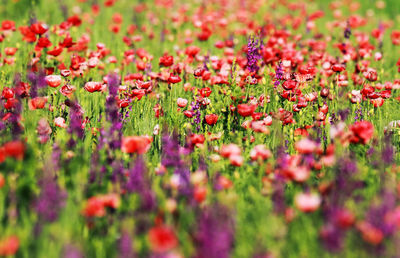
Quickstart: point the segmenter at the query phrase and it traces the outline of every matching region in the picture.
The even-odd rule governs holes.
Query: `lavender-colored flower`
[[[67,131],[71,134],[75,134],[78,138],[82,139],[84,136],[84,131],[82,127],[82,123],[83,115],[84,112],[78,102],[74,102],[67,100],[66,103],[70,108],[69,116],[70,120],[70,125]]]
[[[261,43],[259,38],[251,37],[248,39],[247,50],[247,68],[248,68],[250,72],[256,72],[260,69],[257,63],[262,57],[260,53],[261,53],[262,44]]]
[[[381,156],[382,156],[382,161],[383,161],[385,165],[389,165],[393,163],[394,161],[395,149],[391,143],[391,141],[392,133],[387,133],[389,134],[385,135],[384,142],[384,148],[383,148]]]
[[[204,56],[203,64],[203,68],[207,71],[209,70],[207,65],[209,62],[210,58],[209,57],[209,52],[208,54]]]
[[[54,169],[52,162],[45,167],[43,178],[38,183],[41,188],[41,192],[36,201],[35,206],[36,211],[38,214],[40,219],[49,222],[54,222],[58,217],[60,210],[64,207],[66,198],[67,198],[67,193],[58,186],[54,173],[53,169]]]
[[[320,232],[322,242],[324,246],[328,251],[332,252],[336,252],[340,251],[343,246],[344,231],[340,229],[337,225],[335,225],[332,223],[327,223],[329,224],[323,226]]]
[[[60,147],[59,148],[58,144],[54,143],[53,146],[53,151],[51,157],[52,162],[54,171],[58,171],[59,170],[61,165],[60,166],[61,160],[61,152],[62,154]]]
[[[110,147],[113,150],[119,149],[121,147],[122,129],[122,125],[119,110],[116,99],[118,96],[118,91],[120,83],[119,79],[117,74],[111,74],[107,76],[108,82],[109,95],[106,100],[106,112],[107,118],[111,125],[110,126],[109,130],[105,136]]]
[[[204,157],[202,156],[200,156],[199,159],[199,170],[203,171],[207,171],[207,164]]]
[[[161,164],[166,167],[175,168],[174,174],[179,176],[179,192],[183,195],[187,196],[191,194],[192,190],[190,182],[190,169],[188,168],[183,160],[181,160],[181,154],[180,150],[182,149],[179,144],[178,135],[176,131],[174,131],[171,137],[166,132],[162,139],[163,146],[162,147],[162,157]]]
[[[112,170],[111,179],[112,182],[123,181],[124,179],[124,170],[123,161],[119,159],[113,159],[109,156],[106,160],[107,163],[111,165]]]
[[[191,111],[194,112],[194,118],[192,124],[196,129],[198,131],[200,130],[201,118],[201,110],[200,112],[201,105],[200,100],[196,98],[196,101],[191,103],[191,107],[192,107]]]
[[[349,21],[348,21],[346,25],[346,27],[344,31],[344,37],[347,39],[349,39],[352,33],[351,34],[351,29]]]
[[[136,256],[133,250],[132,241],[131,237],[128,232],[124,231],[122,234],[121,238],[120,238],[118,243],[119,251],[119,257],[122,258],[132,258],[136,257]]]
[[[375,150],[372,146],[371,149],[370,147],[366,153],[367,157],[368,157],[372,156],[375,152]]]
[[[14,107],[10,113],[11,115],[8,120],[10,123],[11,130],[13,139],[15,140],[19,138],[23,131],[23,128],[20,123],[20,114],[22,113],[22,109],[21,98],[17,93],[16,95],[16,100],[17,100]],[[14,84],[14,88],[16,92],[17,90],[18,85],[20,85],[21,81],[21,76],[18,72],[16,75],[15,73]]]
[[[31,83],[30,94],[31,98],[39,97],[38,90],[47,86],[46,79],[45,81],[46,73],[43,71],[45,70],[42,70],[36,73],[32,72],[30,72],[28,73],[27,78]]]
[[[128,181],[126,183],[125,188],[129,194],[130,193],[137,192],[145,188],[145,183],[146,185],[145,179],[146,167],[145,165],[142,157],[138,157],[136,160],[135,164],[131,170],[130,169]]]
[[[155,195],[151,189],[151,186],[146,174],[147,170],[146,166],[142,157],[140,155],[136,160],[135,164],[130,171],[128,180],[125,185],[125,189],[126,189],[128,193],[138,193],[141,198],[141,208],[146,211],[151,210],[155,207],[155,202],[156,200]]]
[[[343,207],[346,201],[353,198],[355,199],[359,196],[355,196],[354,191],[364,187],[364,182],[359,180],[355,177],[358,171],[356,163],[348,157],[344,157],[339,159],[336,166],[335,171],[336,176],[334,182],[333,180],[332,189],[327,195],[324,201],[325,209],[331,215],[335,209],[333,207]]]
[[[393,234],[397,227],[395,223],[391,223],[383,218],[391,211],[393,211],[396,207],[396,196],[394,193],[384,190],[381,194],[381,203],[378,205],[372,205],[368,211],[366,215],[365,220],[377,228],[380,229],[385,236],[389,236]]]
[[[195,235],[196,257],[223,258],[230,257],[230,253],[232,249],[234,241],[234,222],[230,212],[227,208],[218,204],[216,204],[210,207],[206,207],[200,214],[197,233]]]
[[[284,179],[281,175],[277,175],[275,180],[274,183],[274,188],[271,199],[273,202],[274,207],[274,211],[279,214],[283,214],[285,211],[286,206],[285,201],[285,191],[284,193],[285,187],[285,183]]]
[[[68,129],[68,133],[72,135],[74,135],[79,139],[83,139],[84,135],[84,130],[82,127],[82,123],[83,113],[84,113],[81,107],[77,102],[73,102],[69,100],[66,100],[66,105],[70,107],[69,116],[70,120],[70,124]],[[71,148],[75,147],[76,143],[76,141],[71,137],[68,143],[68,147]]]
[[[122,160],[116,160],[113,151],[117,150],[121,148],[122,132],[124,121],[118,107],[116,98],[118,97],[118,91],[120,84],[120,82],[117,74],[109,74],[107,77],[107,81],[109,94],[106,99],[105,110],[107,121],[110,123],[108,128],[101,128],[100,131],[99,141],[91,159],[91,166],[89,174],[89,182],[92,183],[99,179],[98,183],[101,183],[101,178],[97,172],[99,171],[100,151],[106,146],[108,147],[106,151],[107,151],[106,163],[111,165],[112,171],[111,180],[114,182],[124,179],[124,169]],[[104,165],[100,170],[106,171]]]
[[[178,136],[176,132],[174,132],[171,137],[168,133],[164,133],[163,137],[162,138],[162,149],[161,164],[166,167],[177,167],[179,166],[181,162],[179,150],[180,144],[179,146]]]
[[[393,163],[394,159],[394,152],[395,154],[394,147],[392,146],[386,146],[383,151],[382,154],[382,159],[385,164],[385,165],[389,165]]]
[[[223,186],[220,184],[219,179],[221,176],[222,175],[218,172],[217,172],[214,177],[213,179],[213,183],[214,189],[218,191],[223,190]]]
[[[178,175],[179,177],[179,193],[183,195],[187,196],[191,195],[193,191],[190,182],[190,169],[183,164],[182,164],[176,168],[174,172],[174,174]]]
[[[335,113],[332,113],[330,119],[330,121],[329,121],[331,125],[333,125],[337,123],[338,121],[338,120]]]
[[[365,120],[363,118],[362,107],[360,106],[355,112],[355,121],[361,121]]]
[[[276,81],[274,82],[274,86],[275,88],[279,86],[280,82],[283,78],[283,73],[282,62],[280,61],[277,66],[275,73],[275,77]]]
[[[338,113],[339,117],[341,121],[345,121],[350,113],[350,110],[348,109],[341,109],[343,110],[339,110]]]

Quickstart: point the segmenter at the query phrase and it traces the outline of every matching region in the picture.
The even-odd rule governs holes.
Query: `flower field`
[[[397,1],[315,0],[148,0],[4,0],[0,5],[0,256],[17,257],[110,257],[199,258],[252,257],[257,258],[298,257],[399,257],[400,253],[400,54],[400,6]]]

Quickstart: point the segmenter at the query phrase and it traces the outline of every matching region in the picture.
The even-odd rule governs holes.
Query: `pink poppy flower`
[[[312,212],[318,209],[321,203],[321,199],[319,195],[316,193],[297,193],[295,197],[295,205],[297,208],[303,212]]]

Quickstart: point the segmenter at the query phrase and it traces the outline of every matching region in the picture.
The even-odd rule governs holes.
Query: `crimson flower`
[[[350,129],[352,133],[352,137],[350,138],[350,142],[353,143],[360,143],[365,144],[372,138],[374,131],[374,126],[368,121],[358,121],[353,124],[350,128]]]
[[[174,248],[178,245],[178,241],[172,229],[166,226],[160,225],[162,226],[158,226],[151,228],[148,234],[150,242],[151,248],[154,252],[161,253],[168,251]]]
[[[214,114],[210,114],[205,116],[205,120],[208,125],[212,125],[216,124],[218,119],[218,115]]]

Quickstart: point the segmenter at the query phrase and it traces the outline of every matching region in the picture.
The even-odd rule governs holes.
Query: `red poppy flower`
[[[208,27],[204,26],[203,25],[202,30],[198,35],[197,37],[199,41],[207,41],[212,34],[212,32]]]
[[[62,47],[56,47],[52,50],[47,51],[47,54],[52,56],[56,56],[55,57],[60,55],[62,53],[63,49]]]
[[[37,46],[41,48],[47,48],[51,46],[52,45],[51,41],[47,38],[45,37],[41,37],[38,41]]]
[[[375,69],[369,68],[363,73],[363,74],[365,78],[369,81],[373,82],[377,80],[377,71]]]
[[[4,147],[0,146],[0,163],[1,163],[5,161],[7,157],[5,152]]]
[[[392,44],[395,45],[400,45],[400,31],[392,31],[391,36]]]
[[[20,32],[23,36],[23,40],[29,43],[32,43],[36,41],[36,34],[27,26],[22,26],[18,28]]]
[[[194,113],[193,111],[189,110],[185,110],[183,113],[186,117],[191,118],[193,117]]]
[[[295,204],[297,208],[303,212],[312,212],[318,209],[321,203],[321,199],[319,195],[315,193],[297,193],[295,197]]]
[[[4,144],[3,146],[6,156],[13,157],[17,159],[22,159],[24,155],[25,149],[25,145],[22,141],[14,140],[16,141],[11,141]]]
[[[211,77],[211,72],[209,71],[204,71],[201,78],[202,78],[203,81],[206,81],[210,79]]]
[[[247,117],[252,115],[256,109],[257,107],[257,105],[244,104],[240,104],[237,106],[237,110],[240,116]]]
[[[15,22],[10,20],[4,20],[2,23],[1,29],[5,31],[10,30],[16,31],[15,30]]]
[[[13,98],[14,96],[14,90],[10,88],[6,87],[4,87],[2,93],[2,97],[6,99]]]
[[[80,26],[82,22],[82,20],[78,17],[80,16],[75,15],[70,17],[67,20],[67,22],[71,24],[73,26]]]
[[[90,198],[89,198],[85,207],[83,211],[83,214],[87,217],[103,217],[106,213],[105,208],[101,199],[95,196]]]
[[[47,25],[43,23],[39,22],[39,23],[32,24],[30,27],[30,30],[34,33],[40,35],[44,34],[49,29],[48,25]]]
[[[188,100],[183,98],[178,98],[177,101],[177,105],[181,108],[187,107],[186,106],[188,102]]]
[[[61,70],[60,73],[63,77],[69,77],[71,73],[71,71],[67,69],[63,69],[65,70]]]
[[[204,135],[198,134],[193,134],[190,136],[190,140],[193,145],[198,144],[203,144],[205,140],[205,139]]]
[[[10,236],[6,238],[1,240],[0,243],[0,255],[3,256],[9,256],[13,255],[18,251],[19,247],[19,240],[17,236]]]
[[[313,141],[307,138],[305,138],[295,143],[295,148],[299,153],[304,154],[310,154],[314,152],[317,148],[317,144]]]
[[[128,99],[119,99],[118,97],[117,102],[117,103],[120,108],[124,108],[128,106],[130,102],[130,100]]]
[[[336,215],[336,220],[338,225],[343,228],[347,228],[351,227],[354,223],[355,222],[355,218],[354,214],[350,211],[346,209],[341,209],[343,210],[339,210]]]
[[[94,92],[101,91],[102,87],[103,84],[100,82],[89,82],[85,83],[84,87],[87,91],[92,93]]]
[[[147,136],[127,136],[129,137],[124,137],[122,140],[122,144],[121,148],[122,152],[129,153],[134,153],[143,154],[147,152],[150,148],[151,146],[152,138],[151,138]]]
[[[241,150],[239,146],[231,143],[232,144],[224,145],[222,146],[220,151],[220,155],[223,157],[228,158],[231,156],[237,156],[241,154]]]
[[[69,36],[67,36],[63,41],[59,43],[59,46],[65,48],[69,48],[73,46],[74,45],[76,44],[74,43],[72,38]]]
[[[171,74],[168,79],[168,83],[172,83],[173,84],[181,82],[181,78],[177,75],[175,75]]]
[[[30,110],[42,109],[44,108],[46,103],[47,103],[47,97],[35,97],[37,98],[30,99],[28,105]]]
[[[230,157],[229,155],[229,160],[231,165],[238,167],[242,166],[242,165],[244,161],[244,160],[243,156],[239,155],[231,155]]]
[[[186,48],[185,53],[187,55],[191,57],[193,57],[197,55],[200,51],[200,48],[196,46],[190,46]]]
[[[352,133],[352,137],[350,138],[350,142],[353,143],[360,143],[365,144],[372,138],[374,131],[374,126],[368,121],[358,121],[353,124],[350,128],[350,129]]]
[[[7,100],[5,104],[4,102],[4,108],[7,109],[11,109],[15,107],[17,106],[15,105],[17,105],[19,101],[15,98],[10,98],[8,99]]]
[[[282,86],[283,86],[284,89],[288,90],[292,90],[296,88],[297,84],[297,82],[296,81],[288,80],[284,82]]]
[[[218,119],[218,115],[214,114],[210,114],[205,116],[205,120],[208,125],[212,125],[216,124]]]
[[[212,91],[209,87],[205,87],[205,88],[200,89],[200,91],[199,91],[201,95],[204,99],[204,97],[209,97],[212,92]]]
[[[205,69],[203,67],[199,67],[201,68],[196,68],[198,69],[194,70],[194,73],[193,73],[195,77],[202,77],[203,73],[204,75]]]
[[[259,159],[264,160],[270,158],[272,155],[271,151],[263,144],[259,144],[261,145],[256,145],[250,152],[250,156],[252,160],[256,160]]]
[[[173,56],[163,55],[165,56],[160,57],[159,61],[159,65],[162,66],[168,67],[173,65],[174,61]]]
[[[202,203],[206,198],[207,194],[207,188],[203,186],[198,186],[200,187],[195,187],[194,192],[194,198],[198,203]]]
[[[69,98],[70,97],[71,97],[73,93],[74,93],[76,89],[75,86],[71,85],[65,85],[60,88],[60,90],[61,94]]]
[[[123,18],[121,14],[119,13],[115,13],[112,17],[113,22],[119,24],[121,24],[123,22]]]
[[[104,206],[109,208],[116,209],[119,207],[120,203],[120,199],[119,195],[118,195],[114,193],[107,193],[109,194],[101,195],[100,197],[102,201]]]
[[[6,47],[4,50],[5,54],[9,56],[13,56],[16,52],[18,49],[13,47]]]
[[[345,70],[345,66],[341,64],[334,64],[334,66],[333,64],[331,68],[334,72],[338,72],[338,73],[343,71]]]
[[[174,248],[178,245],[178,241],[173,230],[166,226],[160,225],[162,226],[158,226],[151,228],[148,234],[148,235],[151,247],[151,249],[155,252],[159,253],[163,253],[168,251]]]
[[[384,235],[382,231],[371,224],[365,221],[362,221],[357,224],[357,229],[361,232],[362,236],[363,239],[367,242],[373,245],[378,245],[383,241]]]
[[[3,175],[4,174],[0,174],[0,188],[2,188],[5,184],[5,179]],[[0,158],[0,164],[2,162]]]
[[[49,75],[45,77],[45,80],[48,85],[48,86],[53,87],[57,87],[61,84],[62,80],[61,76],[57,75]]]
[[[120,198],[117,194],[111,193],[108,194],[95,196],[94,196],[88,199],[88,200],[83,210],[82,209],[82,214],[87,217],[101,217],[105,216],[106,212],[106,207],[114,209],[118,208],[120,204]]]

